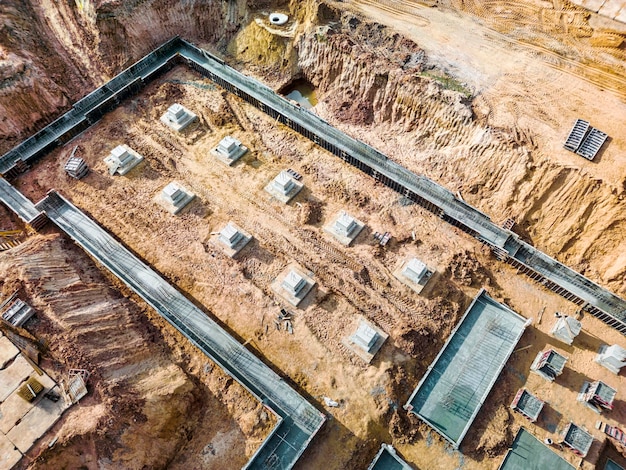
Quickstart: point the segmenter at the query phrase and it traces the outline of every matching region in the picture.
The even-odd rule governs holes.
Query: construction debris
[[[622,367],[626,366],[626,349],[618,345],[607,346],[602,344],[594,361],[608,369],[615,374],[619,374]]]
[[[389,232],[380,233],[378,232],[374,232],[373,237],[375,239],[378,241],[380,246],[384,246],[390,241],[391,237],[391,233]]]
[[[68,375],[67,386],[65,390],[66,396],[66,401],[69,403],[74,404],[87,394],[86,383],[90,374],[89,372],[83,369],[70,369]]]
[[[34,310],[27,304],[19,298],[15,299],[1,315],[2,319],[13,326],[20,327],[34,315]]]
[[[335,401],[328,397],[324,396],[325,397],[322,397],[326,406],[331,407],[338,407],[341,405],[336,401]]]
[[[68,175],[75,179],[80,179],[87,175],[89,171],[89,169],[85,161],[82,158],[74,156],[78,148],[78,145],[74,147],[74,148],[64,166],[64,169]]]

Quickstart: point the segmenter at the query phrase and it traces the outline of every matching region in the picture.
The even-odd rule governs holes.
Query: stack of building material
[[[531,366],[531,371],[536,373],[550,381],[554,381],[556,377],[562,374],[567,358],[561,355],[552,349],[548,349],[548,350],[540,352],[538,354]]]
[[[20,327],[28,320],[34,315],[34,310],[27,304],[18,298],[13,301],[6,310],[2,314],[2,319],[8,323],[16,327]]]
[[[559,316],[555,324],[550,332],[554,337],[570,345],[572,344],[574,339],[580,332],[582,328],[581,322],[572,317],[566,316]]]
[[[589,160],[593,160],[608,137],[606,133],[590,126],[590,123],[581,119],[577,119],[568,136],[564,145],[565,148]]]
[[[606,346],[608,345],[602,345],[599,350],[598,354],[595,359],[596,362],[608,369],[614,373],[619,374],[622,367],[626,366],[626,349],[618,345]]]
[[[68,175],[75,179],[80,179],[87,175],[89,171],[89,169],[86,163],[82,158],[71,155],[67,161],[64,166],[64,169]]]

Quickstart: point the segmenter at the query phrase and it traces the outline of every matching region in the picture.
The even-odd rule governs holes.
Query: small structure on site
[[[90,374],[87,370],[81,369],[70,369],[68,376],[67,385],[65,389],[65,399],[68,404],[75,404],[88,393],[86,384]]]
[[[165,113],[160,117],[160,121],[172,129],[178,132],[182,131],[184,129],[197,118],[196,114],[192,112],[183,106],[177,103],[175,103],[169,107]]]
[[[562,434],[563,439],[562,444],[570,448],[573,452],[582,457],[586,456],[593,442],[593,437],[585,430],[571,422],[569,424]]]
[[[601,413],[602,409],[611,410],[613,409],[613,402],[616,394],[616,390],[601,381],[589,382],[585,381],[581,390],[577,398],[577,400],[584,403],[596,412]]]
[[[211,151],[212,154],[216,156],[217,159],[230,166],[231,166],[248,151],[248,148],[242,144],[239,140],[231,136],[226,136],[219,142],[218,146]]]
[[[525,388],[521,388],[517,393],[511,404],[511,408],[515,411],[518,412],[532,422],[536,421],[544,406],[544,402],[529,392]]]
[[[431,278],[434,271],[430,269],[421,261],[415,257],[411,257],[402,262],[393,273],[398,280],[410,288],[418,294],[421,293]]]
[[[343,343],[348,348],[367,363],[370,363],[376,354],[388,338],[388,334],[378,327],[365,319],[361,318],[355,332],[351,336],[344,338]]]
[[[111,149],[110,155],[103,160],[107,167],[110,175],[118,174],[121,175],[125,175],[133,168],[143,161],[143,157],[126,145],[119,145],[112,150]]]
[[[20,327],[34,315],[34,310],[27,304],[23,301],[18,298],[11,303],[6,308],[2,313],[2,319],[8,323],[16,327]]]
[[[594,361],[608,369],[615,374],[619,374],[622,367],[626,366],[626,349],[618,345],[603,345],[602,344]]]
[[[44,390],[44,386],[38,381],[34,377],[30,377],[16,392],[18,396],[28,402],[31,402],[37,398],[38,394]]]
[[[366,470],[410,470],[412,469],[397,453],[394,447],[391,445],[383,443],[380,449]]]
[[[366,225],[359,220],[353,217],[346,212],[342,210],[337,215],[331,223],[323,228],[325,231],[333,236],[343,245],[348,246],[353,242]]]
[[[219,232],[215,233],[212,239],[215,244],[219,246],[226,255],[232,258],[238,254],[252,239],[252,235],[247,232],[232,222],[228,222]]]
[[[272,290],[283,299],[296,308],[316,284],[311,273],[306,273],[303,269],[296,265],[291,265],[280,274],[271,285]]]
[[[549,350],[539,352],[531,365],[530,370],[540,375],[550,381],[554,381],[556,377],[562,374],[567,358],[558,353],[552,349],[547,349]]]
[[[581,119],[577,119],[574,124],[564,144],[564,148],[573,152],[589,160],[593,160],[608,137],[607,134],[591,126],[589,122]]]
[[[572,317],[558,314],[557,320],[550,332],[557,339],[569,345],[571,345],[576,336],[578,336],[582,328],[581,322]]]
[[[264,190],[283,203],[287,203],[301,191],[304,185],[290,174],[288,171],[281,171],[272,181],[265,186]]]
[[[167,210],[173,214],[178,214],[183,209],[195,198],[195,194],[186,189],[176,182],[170,182],[161,192],[159,195],[159,201]]]
[[[506,306],[492,299],[483,289],[478,294],[412,394],[404,407],[408,411],[413,413],[426,423],[457,449],[461,443],[529,322],[529,321]]]
[[[517,434],[510,448],[498,469],[499,470],[574,470],[574,466],[570,464],[563,458],[548,447],[545,443],[538,439],[522,427]]]
[[[89,169],[86,163],[82,158],[75,156],[76,151],[79,146],[75,146],[70,156],[64,165],[64,169],[69,176],[75,179],[80,179],[87,175],[89,171]]]

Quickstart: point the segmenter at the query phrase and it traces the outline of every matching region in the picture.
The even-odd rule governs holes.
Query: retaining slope
[[[0,172],[7,177],[12,176],[28,163],[70,139],[95,122],[105,112],[119,104],[120,100],[136,92],[148,81],[178,62],[183,62],[218,84],[367,174],[422,206],[486,244],[502,260],[511,264],[543,285],[584,308],[626,336],[626,301],[519,239],[515,234],[494,224],[488,216],[455,197],[453,193],[424,176],[414,174],[373,148],[343,133],[312,113],[283,98],[261,83],[234,70],[218,58],[179,38],[175,37],[92,93],[78,102],[69,112],[0,158]]]
[[[172,325],[273,412],[277,415],[279,423],[246,465],[244,469],[291,469],[325,421],[325,416],[293,389],[279,376],[153,270],[141,261],[87,216],[57,193],[52,191],[35,206],[47,214],[50,220],[66,233],[87,252],[136,293]]]

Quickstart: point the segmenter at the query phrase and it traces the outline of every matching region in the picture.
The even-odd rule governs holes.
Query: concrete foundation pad
[[[10,430],[7,436],[12,443],[23,453],[24,453],[56,422],[67,407],[65,402],[62,398],[56,402],[43,397],[22,419],[19,423]],[[52,391],[57,394],[62,396],[61,390],[55,386]]]
[[[324,226],[324,231],[332,236],[344,246],[349,246],[357,237],[363,229],[365,227],[365,223],[357,219],[354,219],[356,226],[353,230],[349,236],[345,236],[336,232],[334,228],[336,218],[328,225]]]
[[[19,352],[19,350],[13,344],[6,336],[0,336],[0,369],[4,369],[5,365],[15,358]]]
[[[169,212],[174,215],[178,214],[196,198],[195,194],[185,190],[186,195],[175,205],[169,201],[165,199],[160,192],[154,199],[154,201]]]
[[[144,157],[126,145],[122,145],[126,150],[133,158],[129,162],[122,166],[117,167],[114,173],[121,175],[125,175],[138,165],[139,163],[143,161]],[[105,165],[106,163],[108,167],[111,163],[112,154],[104,159]]]
[[[5,401],[12,392],[25,380],[34,372],[32,367],[20,353],[10,365],[0,371],[0,402]]]
[[[273,186],[273,180],[265,186],[264,190],[277,200],[286,204],[298,194],[302,189],[305,185],[303,183],[293,179],[294,187],[286,194],[284,194],[278,190]]]
[[[219,234],[214,235],[209,239],[213,244],[221,249],[228,257],[233,258],[253,239],[252,235],[234,224],[231,223],[243,237],[231,248],[227,246],[219,240]]]
[[[215,156],[218,160],[224,163],[229,166],[231,166],[245,154],[249,149],[243,145],[237,149],[233,154],[228,157],[218,153],[215,149],[211,150],[211,154]]]
[[[434,270],[428,270],[428,274],[426,275],[417,283],[406,277],[403,273],[408,260],[403,260],[393,272],[394,277],[403,284],[412,289],[415,293],[420,294],[426,286],[432,277]]]
[[[14,445],[7,437],[0,433],[0,468],[5,469],[9,469],[19,462],[22,456],[21,452],[16,449]]]
[[[388,334],[378,327],[365,319],[360,318],[358,322],[356,322],[354,330],[356,330],[356,326],[362,321],[375,330],[378,336],[377,340],[371,348],[369,352],[354,343],[351,338],[352,333],[342,339],[342,344],[354,353],[364,361],[369,364],[388,338]]]
[[[160,118],[161,122],[176,132],[180,132],[186,128],[190,124],[196,120],[197,116],[196,114],[192,112],[185,108],[186,113],[184,117],[180,122],[176,122],[171,120],[167,118],[167,113],[163,114]]]
[[[296,264],[291,264],[283,271],[278,276],[271,285],[271,289],[281,298],[296,308],[300,304],[316,284],[311,273],[305,270]],[[282,284],[286,277],[292,270],[306,281],[306,285],[301,289],[297,296],[293,295],[284,288]]]

